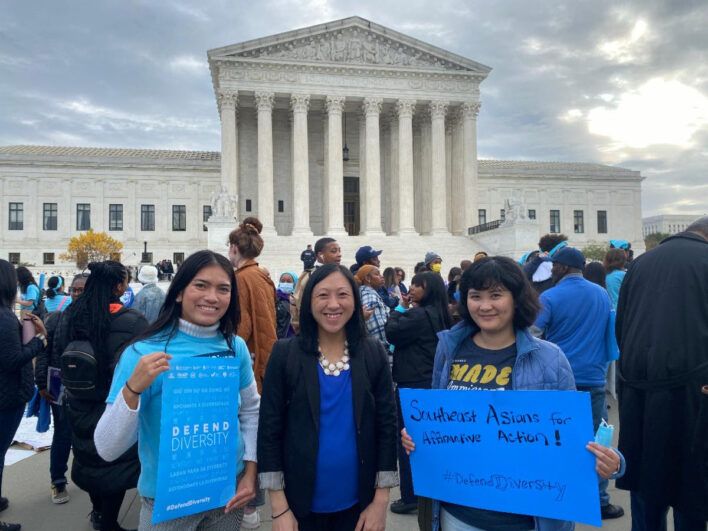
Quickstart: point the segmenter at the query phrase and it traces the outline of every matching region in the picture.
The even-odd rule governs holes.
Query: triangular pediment
[[[346,19],[283,33],[209,51],[209,61],[221,59],[246,59],[285,62],[338,64],[420,69],[428,70],[469,72],[486,76],[491,68],[359,17],[351,17]]]

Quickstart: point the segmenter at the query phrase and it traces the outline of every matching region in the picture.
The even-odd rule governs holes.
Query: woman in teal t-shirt
[[[243,514],[243,507],[255,497],[256,467],[256,441],[260,398],[257,391],[249,353],[244,341],[235,335],[239,319],[237,286],[233,269],[226,257],[205,249],[193,254],[182,265],[172,281],[157,321],[125,349],[115,371],[106,409],[95,431],[94,440],[99,455],[107,461],[115,460],[138,440],[141,472],[137,487],[142,497],[139,530],[152,531],[179,529],[192,530],[204,528],[239,530]],[[238,368],[239,405],[238,422],[234,427],[238,438],[236,459],[238,480],[235,494],[225,506],[196,513],[153,525],[152,519],[157,487],[157,470],[160,459],[160,433],[163,373],[170,371],[170,361],[188,357],[236,357]]]
[[[63,292],[64,284],[64,279],[60,276],[51,276],[47,282],[46,298],[45,303],[48,312],[63,311],[68,307],[71,302],[71,297]]]
[[[616,311],[619,296],[619,292],[625,275],[626,255],[625,251],[621,249],[613,249],[608,250],[604,260],[604,264],[606,271],[606,288],[611,300],[612,309]]]
[[[18,281],[18,285],[20,289],[20,298],[17,302],[22,306],[22,309],[31,312],[35,311],[41,302],[41,293],[37,284],[32,274],[28,268],[20,265],[16,270]]]

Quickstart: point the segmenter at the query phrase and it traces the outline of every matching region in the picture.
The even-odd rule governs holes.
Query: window
[[[597,213],[597,230],[598,234],[607,234],[607,211],[599,210]]]
[[[54,231],[57,230],[58,218],[58,203],[43,203],[43,230],[47,231],[52,230]]]
[[[283,213],[284,211],[284,201],[282,200],[278,200],[278,211],[279,213]]]
[[[81,231],[90,230],[91,226],[90,217],[90,204],[84,203],[77,203],[77,219],[76,230]]]
[[[109,231],[123,231],[123,204],[109,204]]]
[[[550,210],[550,233],[560,233],[561,230],[560,225],[560,210]]]
[[[9,230],[23,230],[23,203],[19,202],[9,202]]]
[[[252,211],[252,203],[251,199],[246,199],[245,209],[247,213]]]
[[[503,209],[500,209],[500,219],[502,222],[505,221],[505,209],[501,208]]]
[[[487,223],[486,214],[486,209],[479,209],[478,212],[478,223],[479,225],[483,225]]]
[[[142,204],[141,207],[141,231],[155,231],[155,205],[149,204]]]
[[[536,210],[534,209],[529,209],[528,212],[528,218],[531,220],[536,220]]]
[[[178,267],[181,266],[184,261],[185,257],[185,253],[181,252],[177,252],[173,253],[173,261],[174,266]]]
[[[20,262],[20,253],[14,252],[10,252],[8,255],[8,261],[12,264],[17,266]]]
[[[584,233],[584,212],[581,210],[574,210],[574,233]]]
[[[186,205],[172,205],[172,231],[186,231]]]
[[[209,205],[203,205],[203,221],[204,223],[203,227],[203,231],[207,231],[208,229],[207,225],[206,224],[211,216],[212,216],[212,207]]]
[[[55,263],[55,254],[53,253],[43,253],[43,264],[46,265],[54,265]]]

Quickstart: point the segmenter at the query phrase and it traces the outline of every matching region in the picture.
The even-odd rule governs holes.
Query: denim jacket
[[[576,387],[571,367],[561,349],[555,344],[533,337],[527,330],[516,330],[516,339],[517,357],[513,369],[512,390],[574,390]],[[479,331],[477,326],[463,321],[452,328],[438,333],[439,340],[434,363],[432,385],[432,389],[445,389],[448,383],[451,365],[458,349],[465,339]],[[543,517],[535,517],[535,530],[540,531],[571,531],[575,529],[575,522],[552,519]],[[433,499],[432,531],[440,530],[440,501]],[[625,463],[623,456],[615,450],[620,456],[620,470],[611,479],[624,475]]]
[[[165,293],[154,283],[150,283],[145,285],[137,294],[134,301],[133,308],[141,312],[150,324],[156,321],[166,297]]]

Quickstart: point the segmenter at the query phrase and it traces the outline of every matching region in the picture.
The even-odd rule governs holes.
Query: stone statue
[[[214,191],[211,196],[212,217],[223,219],[234,219],[236,214],[237,204],[236,198],[229,193],[226,186],[222,185],[219,191]]]
[[[528,221],[525,205],[522,199],[513,197],[505,200],[504,208],[505,214],[505,219],[501,226],[508,226],[513,225],[519,222],[523,222]]]

